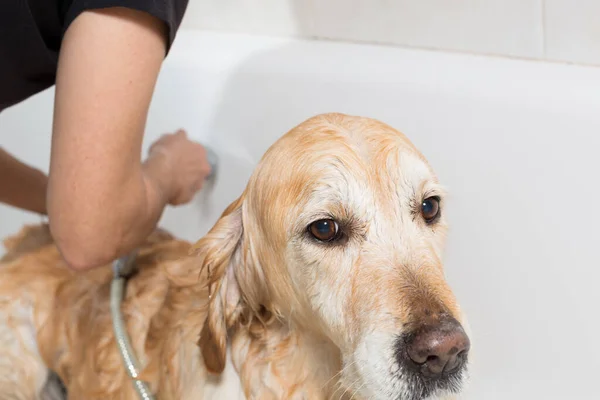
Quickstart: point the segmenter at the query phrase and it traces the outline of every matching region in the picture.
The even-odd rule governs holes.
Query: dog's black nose
[[[453,373],[457,371],[466,363],[470,345],[470,341],[460,323],[453,318],[445,318],[438,321],[434,324],[424,326],[407,335],[403,346],[399,346],[398,351],[404,353],[398,355],[399,361],[414,370],[415,369],[425,377],[434,378]]]

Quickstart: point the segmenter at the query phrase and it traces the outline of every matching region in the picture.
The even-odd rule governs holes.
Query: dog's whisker
[[[343,386],[341,381],[338,381],[336,385],[336,389],[334,391],[331,395],[330,397],[331,399],[335,398],[336,393],[340,392],[339,391],[344,389],[344,386]],[[343,392],[342,395],[337,399],[339,400],[343,396]]]
[[[363,384],[355,390],[350,399],[351,400],[355,399],[354,398],[366,384],[366,382],[363,382]]]
[[[346,371],[356,363],[356,360],[353,360],[352,362],[343,367],[340,371],[335,374],[322,385],[321,389],[325,389],[328,384],[333,380],[339,377]],[[339,384],[339,380],[337,383]]]
[[[346,393],[348,393],[349,390],[358,383],[360,382],[361,378],[362,377],[359,377],[351,383],[344,391],[340,396],[338,399],[338,400],[342,400],[344,397]]]
[[[336,374],[331,378],[327,381],[329,382],[337,377],[339,377],[346,371],[356,363],[356,361],[355,360],[345,366]],[[343,389],[342,383],[338,378],[338,380],[335,384],[336,390],[332,393],[331,398],[340,390]],[[322,390],[328,384],[326,383],[323,387]]]

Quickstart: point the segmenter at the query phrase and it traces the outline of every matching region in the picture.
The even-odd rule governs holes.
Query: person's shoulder
[[[64,24],[63,29],[63,33],[67,30],[69,26],[78,15],[85,11],[103,9],[111,7],[118,7],[127,8],[148,13],[163,22],[167,28],[167,51],[169,50],[179,29],[189,2],[189,0],[84,0],[65,0],[66,6],[63,7],[63,18]]]

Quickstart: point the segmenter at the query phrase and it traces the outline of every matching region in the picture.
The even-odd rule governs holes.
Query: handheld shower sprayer
[[[218,164],[218,157],[216,153],[209,147],[205,146],[205,148],[207,155],[207,160],[211,168],[211,173],[207,176],[206,180],[214,180],[215,175],[216,176]]]

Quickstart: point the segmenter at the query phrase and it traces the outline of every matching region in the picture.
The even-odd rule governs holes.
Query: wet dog
[[[461,392],[468,375],[470,340],[464,328],[465,319],[444,276],[442,257],[447,229],[444,191],[426,159],[402,133],[377,120],[339,114],[322,114],[301,123],[274,143],[260,161],[242,194],[227,208],[208,234],[192,245],[157,230],[138,251],[137,274],[129,280],[123,310],[136,353],[145,365],[143,377],[159,399],[225,398],[224,390],[241,390],[248,399],[364,399],[399,400],[449,399]],[[136,399],[115,344],[109,313],[110,266],[81,274],[67,270],[45,226],[28,227],[5,243],[8,251],[0,267],[0,398],[38,399],[51,370],[59,376],[72,399]],[[232,364],[238,376],[220,381],[216,378]]]

